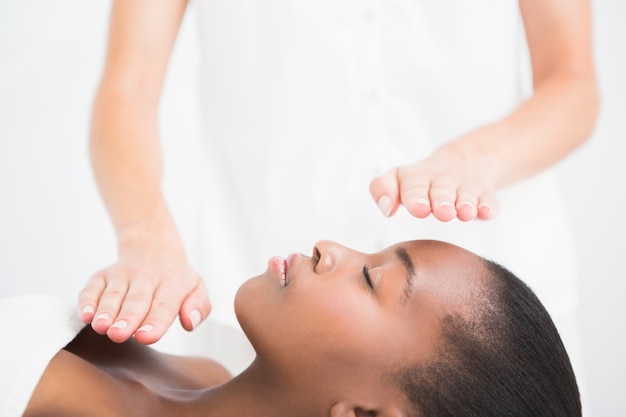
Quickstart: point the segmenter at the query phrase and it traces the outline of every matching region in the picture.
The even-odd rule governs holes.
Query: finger
[[[152,287],[147,282],[136,280],[132,282],[124,300],[118,315],[113,323],[107,331],[107,335],[113,342],[120,343],[126,341],[134,334],[143,322],[149,311],[153,297],[154,292]]]
[[[179,314],[181,325],[188,331],[194,330],[210,313],[212,308],[208,294],[204,283],[201,279],[199,283],[183,302]]]
[[[477,205],[478,209],[477,217],[482,220],[489,220],[494,218],[498,215],[499,211],[499,202],[494,192],[486,192],[479,196]]]
[[[459,189],[457,196],[456,203],[456,208],[457,218],[462,221],[465,222],[475,219],[477,215],[477,201],[478,199],[475,193],[468,190]]]
[[[440,221],[447,222],[455,218],[457,214],[455,209],[456,195],[456,187],[449,183],[440,181],[432,184],[429,193],[432,210],[433,215]]]
[[[93,329],[100,334],[106,334],[107,331],[116,318],[128,290],[128,281],[124,279],[115,279],[115,277],[106,277],[106,286],[101,296],[91,324]]]
[[[168,286],[162,286],[157,289],[150,304],[149,312],[135,333],[135,338],[139,343],[146,344],[151,344],[161,339],[174,320],[179,310],[182,300],[182,294]]]
[[[396,211],[400,203],[400,196],[397,178],[397,169],[394,168],[374,178],[370,183],[370,193],[385,217],[391,217]]]
[[[80,319],[86,324],[91,323],[94,317],[97,306],[102,293],[106,285],[102,272],[100,272],[93,275],[78,296],[78,310]]]
[[[431,203],[429,197],[430,181],[423,179],[415,171],[401,170],[399,174],[399,180],[401,188],[401,199],[404,206],[406,207],[410,214],[418,218],[425,218],[431,214]]]

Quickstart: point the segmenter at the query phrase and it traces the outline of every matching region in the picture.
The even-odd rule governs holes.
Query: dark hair
[[[416,415],[427,417],[460,417],[464,416],[497,417],[519,416],[574,417],[582,415],[579,392],[569,358],[551,318],[531,289],[504,267],[486,259],[487,283],[477,303],[479,312],[476,317],[466,317],[458,313],[446,316],[442,323],[442,343],[434,359],[425,364],[419,364],[399,372],[395,376],[414,408]]]

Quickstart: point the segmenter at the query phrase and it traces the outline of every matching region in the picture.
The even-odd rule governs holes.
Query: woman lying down
[[[257,354],[248,369],[233,377],[218,363],[208,359],[165,355],[132,340],[118,345],[87,327],[69,336],[67,345],[59,347],[43,362],[42,372],[22,399],[24,408],[14,410],[27,416],[146,416],[291,417],[544,416],[581,416],[581,409],[576,382],[567,355],[551,319],[534,294],[506,269],[453,245],[435,241],[416,241],[401,243],[375,254],[362,254],[325,240],[315,246],[311,257],[297,254],[269,260],[268,271],[243,283],[236,296],[235,310],[242,328]],[[57,336],[72,325],[48,316],[46,331]],[[49,348],[43,334],[34,334],[26,349]],[[19,406],[19,397],[5,398],[2,407]],[[15,385],[21,376],[15,372]]]

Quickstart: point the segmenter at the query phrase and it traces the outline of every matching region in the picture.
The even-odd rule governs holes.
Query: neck
[[[294,387],[279,378],[272,378],[273,373],[256,360],[246,370],[226,383],[216,387],[205,390],[192,400],[178,403],[176,408],[181,407],[186,410],[179,410],[177,415],[212,417],[238,417],[242,416],[259,417],[299,417],[324,415],[323,410],[315,409],[311,403],[310,395],[298,395]]]

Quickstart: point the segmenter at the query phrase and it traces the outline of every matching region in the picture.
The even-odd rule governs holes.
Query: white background
[[[115,256],[113,236],[92,178],[87,155],[87,139],[91,101],[103,63],[110,0],[1,0],[0,5],[0,297],[31,292],[43,292],[73,297],[92,273],[113,261]],[[622,239],[626,232],[626,148],[624,135],[626,115],[626,2],[620,0],[596,0],[594,6],[596,60],[603,101],[602,111],[593,138],[556,168],[567,197],[578,250],[582,300],[581,322],[583,329],[589,416],[626,417],[626,360],[622,357],[626,351],[626,272],[623,264],[626,257],[626,245]],[[194,108],[195,53],[194,20],[187,16],[175,50],[162,102],[162,124],[164,145],[171,154],[167,166],[180,165],[178,173],[166,172],[166,189],[176,212],[185,215],[185,199],[177,199],[177,190],[169,186],[174,175],[182,176],[196,164],[192,153],[184,153],[193,146],[170,146],[182,142],[191,145],[198,139],[198,120]],[[15,311],[15,320],[20,320],[20,311]]]

